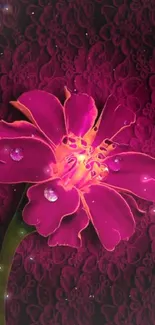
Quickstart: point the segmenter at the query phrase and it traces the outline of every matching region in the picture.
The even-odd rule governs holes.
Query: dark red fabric
[[[24,91],[36,88],[44,89],[55,94],[62,102],[64,98],[63,86],[67,85],[70,90],[76,92],[83,91],[93,96],[100,112],[108,95],[113,92],[122,104],[127,104],[137,115],[136,125],[132,128],[129,140],[131,150],[140,151],[155,156],[155,28],[155,17],[154,0],[34,0],[6,1],[2,0],[0,6],[0,118],[10,121],[22,118],[8,103],[19,96]],[[15,257],[9,281],[6,313],[7,325],[142,325],[154,325],[155,321],[155,208],[151,203],[138,200],[139,207],[145,210],[144,214],[139,213],[133,208],[136,224],[136,232],[128,243],[121,243],[114,252],[107,252],[101,247],[92,227],[83,233],[84,247],[78,250],[66,247],[49,248],[45,239],[36,234],[23,241],[19,248]],[[14,211],[22,191],[22,186],[0,185],[0,239]]]

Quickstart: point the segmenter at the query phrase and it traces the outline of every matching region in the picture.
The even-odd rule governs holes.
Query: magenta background
[[[0,19],[0,117],[8,121],[22,117],[12,109],[8,102],[26,90],[37,88],[44,89],[53,93],[64,100],[63,86],[67,85],[70,90],[87,92],[95,98],[99,111],[108,95],[113,91],[122,103],[128,104],[137,114],[137,121],[130,135],[130,143],[131,149],[151,154],[155,158],[155,39],[155,0],[103,0],[37,0],[22,0],[7,0],[12,9],[9,14],[1,10]],[[121,243],[113,253],[106,252],[100,245],[93,229],[88,229],[84,234],[84,247],[78,251],[71,248],[48,248],[45,240],[38,235],[31,236],[21,244],[15,257],[8,287],[9,297],[7,303],[7,325],[84,325],[155,325],[155,215],[151,214],[149,208],[151,203],[138,200],[139,205],[145,209],[146,213],[138,216],[134,210],[137,227],[135,234],[128,243]],[[2,239],[6,227],[14,212],[22,190],[22,186],[0,185],[0,238]]]

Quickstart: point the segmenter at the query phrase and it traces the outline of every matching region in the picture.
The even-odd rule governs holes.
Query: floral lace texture
[[[121,102],[126,104],[137,113],[137,122],[128,132],[127,138],[132,150],[148,153],[155,157],[155,38],[154,34],[155,20],[154,0],[103,0],[30,0],[7,0],[2,0],[0,7],[0,117],[8,121],[20,119],[8,103],[25,91],[37,88],[46,90],[58,96],[60,100],[64,100],[64,84],[73,92],[86,92],[94,98],[100,112],[108,95],[113,92]],[[129,242],[120,244],[112,253],[105,251],[100,245],[94,231],[91,227],[84,233],[84,247],[78,250],[67,247],[61,247],[49,248],[46,241],[37,234],[32,235],[21,243],[15,256],[9,281],[6,308],[7,325],[75,325],[116,325],[153,325],[155,318],[155,277],[154,273],[155,255],[155,206],[150,202],[137,200],[137,206],[130,196],[130,199],[136,222],[136,231]],[[21,193],[21,188],[9,186],[0,185],[0,239],[13,212]]]

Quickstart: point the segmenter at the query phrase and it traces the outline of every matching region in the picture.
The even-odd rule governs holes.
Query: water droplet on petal
[[[58,196],[56,194],[53,190],[52,188],[45,188],[44,192],[44,196],[48,201],[53,202],[57,201],[58,200]]]
[[[52,175],[52,170],[53,172],[52,167],[53,166],[46,166],[44,169],[44,173],[47,175]]]
[[[141,180],[143,183],[148,182],[150,180],[150,176],[148,175],[142,175]]]
[[[22,160],[24,156],[23,154],[23,150],[20,148],[14,148],[16,149],[12,149],[10,153],[10,156],[13,161],[18,161],[18,162]]]
[[[7,146],[6,145],[3,149],[3,154],[8,155],[10,152],[10,148]]]
[[[111,160],[108,162],[108,166],[112,171],[117,172],[121,169],[121,157],[117,156],[115,157]]]

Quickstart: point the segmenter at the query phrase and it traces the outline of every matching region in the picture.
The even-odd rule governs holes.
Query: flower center
[[[88,145],[85,141],[80,138],[69,137],[65,137],[62,144],[57,147],[55,153],[57,162],[55,172],[56,176],[61,178],[62,185],[69,189],[75,186],[81,189],[81,190],[93,183],[96,184],[105,179],[109,171],[107,166],[104,164],[104,160],[107,154],[106,146],[95,149]]]

